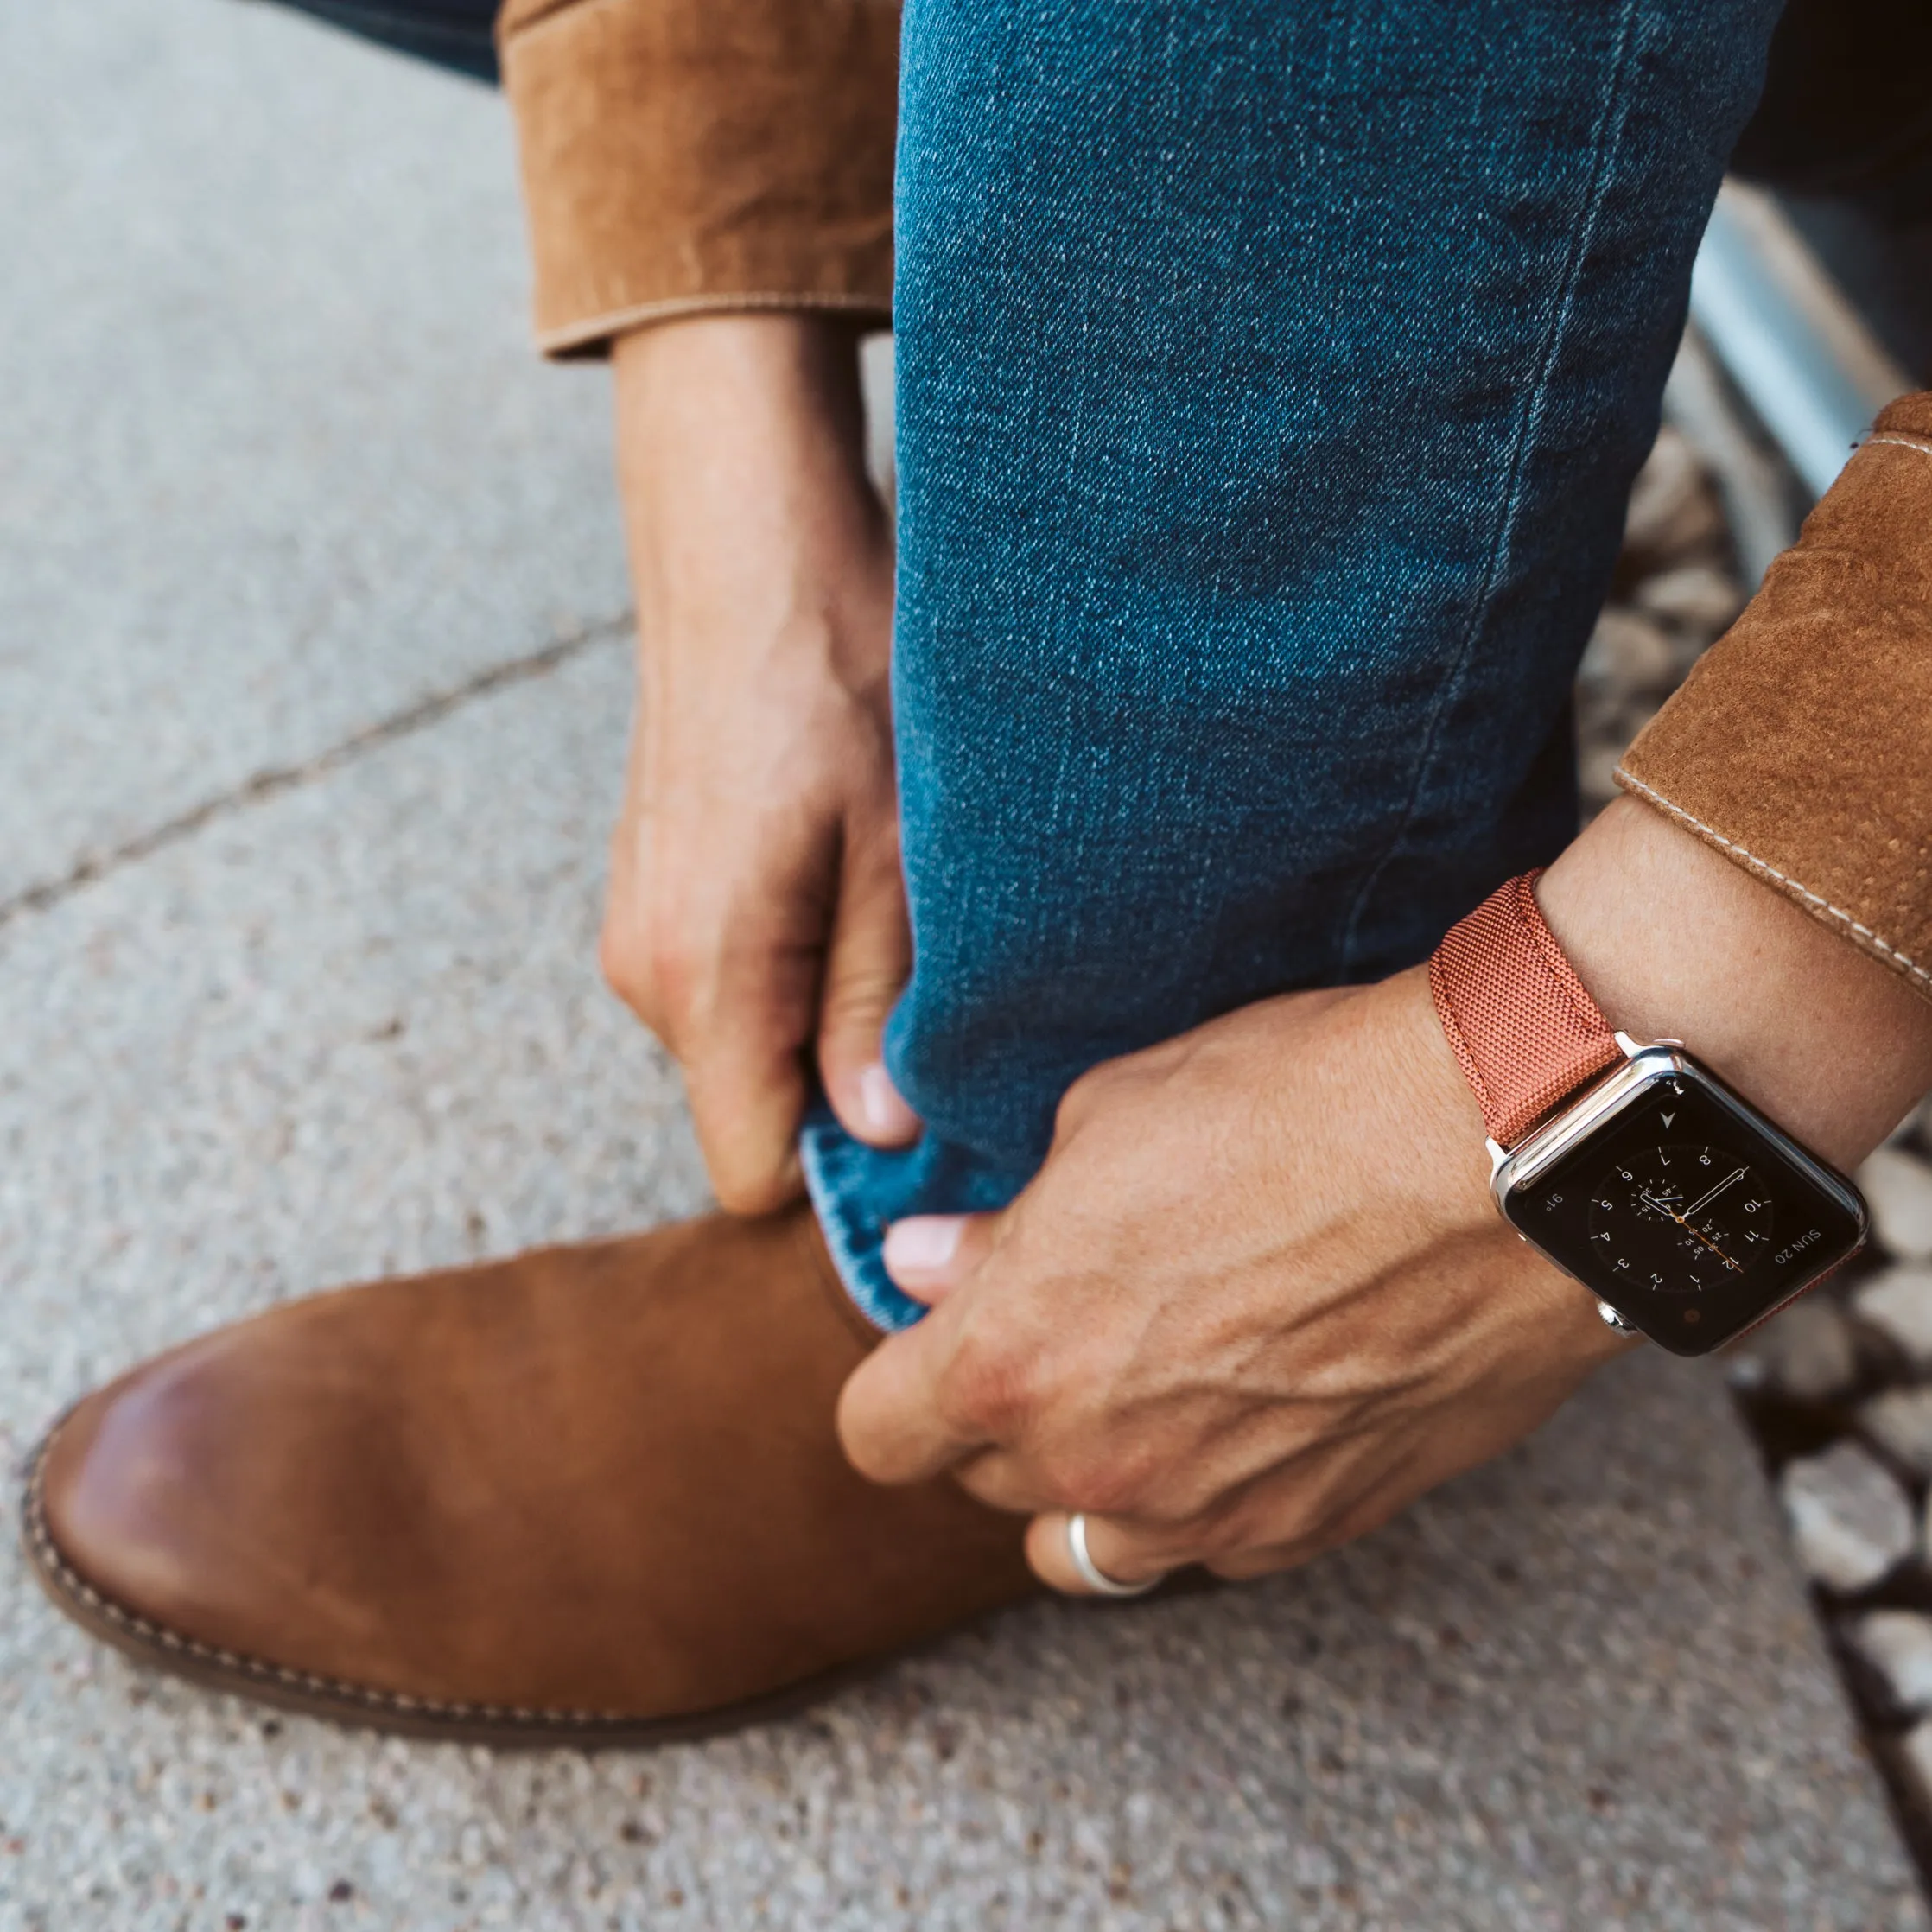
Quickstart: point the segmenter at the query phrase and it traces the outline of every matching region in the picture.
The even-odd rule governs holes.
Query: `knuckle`
[[[670,1045],[674,1030],[671,1015],[650,974],[640,968],[637,949],[630,942],[607,935],[600,942],[598,956],[600,969],[607,985],[621,1003],[658,1039]]]
[[[939,1383],[937,1395],[942,1424],[956,1433],[1006,1442],[1021,1434],[1037,1404],[1037,1376],[1027,1358],[979,1331],[969,1330],[961,1338],[950,1368]]]
[[[1103,1100],[1111,1076],[1104,1065],[1090,1070],[1077,1077],[1066,1090],[1057,1107],[1055,1117],[1055,1139],[1071,1138],[1097,1111]]]
[[[1134,1472],[1115,1467],[1090,1468],[1070,1471],[1061,1483],[1067,1506],[1096,1516],[1142,1522],[1151,1520],[1144,1485]]]
[[[729,1215],[753,1218],[770,1213],[786,1204],[792,1192],[782,1171],[772,1167],[734,1172],[715,1166],[712,1175],[714,1192],[721,1209]]]
[[[1151,1482],[1142,1486],[1129,1512],[1139,1524],[1179,1537],[1186,1537],[1203,1520],[1204,1509],[1192,1486],[1176,1488],[1171,1480],[1163,1480],[1157,1484]]]
[[[1250,1511],[1239,1506],[1211,1509],[1192,1520],[1190,1537],[1201,1560],[1211,1563],[1234,1559],[1260,1541],[1259,1528]]]
[[[1156,1482],[1159,1465],[1153,1458],[1135,1451],[1110,1449],[1104,1452],[1063,1452],[1045,1458],[1043,1474],[1063,1506],[1093,1515],[1148,1523],[1160,1522],[1160,1513]]]
[[[786,1123],[776,1114],[763,1122],[747,1123],[739,1110],[688,1077],[694,1120],[715,1198],[725,1212],[747,1217],[766,1214],[785,1204],[798,1191],[799,1180]]]
[[[1198,1503],[1184,1525],[1188,1543],[1198,1552],[1198,1560],[1212,1565],[1234,1560],[1262,1547],[1296,1537],[1300,1532],[1303,1512],[1298,1506],[1285,1509],[1279,1497],[1271,1498],[1249,1488],[1221,1490]]]
[[[653,1001],[667,1014],[685,1011],[691,1004],[698,974],[695,952],[680,934],[674,922],[664,922],[654,926],[644,951],[643,973]]]
[[[1230,1492],[1224,1473],[1218,1474],[1206,1467],[1184,1465],[1173,1471],[1166,1485],[1171,1520],[1175,1527],[1210,1526],[1221,1521],[1238,1503],[1237,1495]]]

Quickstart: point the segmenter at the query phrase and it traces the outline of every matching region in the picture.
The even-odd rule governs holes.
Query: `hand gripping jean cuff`
[[[912,1215],[988,1212],[1003,1208],[1016,1196],[1030,1176],[1006,1172],[928,1132],[909,1149],[872,1149],[847,1133],[822,1097],[815,1102],[800,1132],[799,1148],[805,1182],[835,1268],[862,1316],[887,1334],[909,1327],[926,1311],[893,1284],[882,1262],[886,1230],[896,1221]]]

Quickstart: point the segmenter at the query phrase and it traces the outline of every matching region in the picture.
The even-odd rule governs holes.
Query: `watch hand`
[[[1740,1165],[1684,1211],[1688,1215],[1694,1215],[1700,1211],[1725,1189],[1745,1175],[1747,1170]]]
[[[1647,1190],[1640,1190],[1640,1198],[1678,1223],[1694,1239],[1711,1250],[1726,1268],[1734,1272],[1740,1271],[1741,1265],[1697,1230],[1690,1226],[1686,1215],[1677,1213],[1656,1199]]]
[[[1683,1217],[1676,1217],[1684,1226],[1687,1233],[1711,1250],[1725,1267],[1734,1272],[1741,1271],[1741,1264],[1728,1255],[1713,1242],[1694,1228],[1690,1227]]]

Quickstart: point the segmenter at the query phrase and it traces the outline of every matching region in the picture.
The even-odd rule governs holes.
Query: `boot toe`
[[[260,1569],[271,1551],[221,1478],[260,1446],[235,1439],[222,1426],[221,1404],[211,1399],[223,1380],[219,1347],[205,1344],[176,1351],[81,1401],[55,1426],[38,1452],[26,1501],[25,1524],[29,1554],[57,1600],[106,1635],[190,1656],[198,1651],[254,1659],[264,1635],[241,1610],[264,1595]]]

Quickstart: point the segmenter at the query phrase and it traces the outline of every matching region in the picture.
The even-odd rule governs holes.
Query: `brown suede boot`
[[[876,1339],[835,1279],[810,1213],[801,1210],[754,1223],[715,1217],[634,1237],[320,1295],[270,1311],[162,1356],[79,1403],[53,1431],[35,1460],[25,1508],[26,1548],[55,1604],[94,1633],[143,1661],[226,1690],[346,1721],[465,1740],[535,1743],[634,1741],[722,1728],[804,1702],[839,1677],[1034,1589],[1021,1554],[1023,1520],[984,1509],[949,1481],[894,1491],[865,1483],[843,1461],[832,1422],[840,1385]]]

